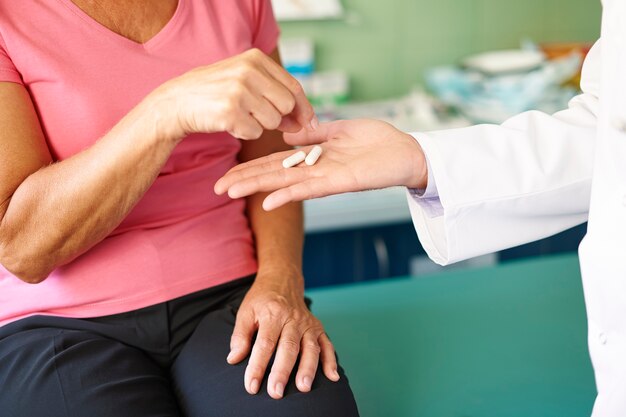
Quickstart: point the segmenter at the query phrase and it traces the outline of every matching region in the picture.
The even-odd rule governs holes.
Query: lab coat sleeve
[[[601,45],[599,40],[590,51],[583,68],[582,94],[572,99],[567,110],[551,115],[535,111],[526,112],[510,119],[501,125],[481,125],[465,128],[434,132],[412,134],[422,147],[429,162],[431,180],[435,180],[438,196],[421,197],[413,190],[408,191],[409,208],[420,240],[428,255],[436,262],[443,265],[523,244],[555,234],[586,221],[589,207],[596,129],[599,105]]]

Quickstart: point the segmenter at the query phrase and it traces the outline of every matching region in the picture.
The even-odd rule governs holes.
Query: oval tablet
[[[305,160],[306,158],[306,153],[303,151],[298,151],[298,152],[290,156],[284,160],[282,164],[284,168],[290,168],[299,164]]]
[[[307,165],[311,166],[315,164],[321,155],[323,151],[322,147],[316,144],[306,157],[305,160],[306,165]]]

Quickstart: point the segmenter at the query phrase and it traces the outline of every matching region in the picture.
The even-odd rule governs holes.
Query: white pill
[[[306,157],[305,161],[306,165],[307,165],[311,166],[315,164],[321,155],[323,150],[324,149],[320,146],[316,145],[309,153]]]
[[[302,162],[306,159],[306,153],[303,151],[298,151],[298,152],[285,159],[283,162],[283,167],[286,168],[294,167]]]

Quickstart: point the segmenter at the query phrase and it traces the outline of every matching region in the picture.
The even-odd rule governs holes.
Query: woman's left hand
[[[301,392],[310,392],[320,359],[325,376],[335,383],[339,378],[334,348],[325,332],[321,323],[308,309],[304,301],[303,278],[299,276],[293,278],[281,276],[277,279],[270,273],[259,272],[254,283],[242,302],[237,315],[235,327],[231,339],[231,351],[227,359],[230,364],[239,363],[250,354],[244,382],[246,390],[251,394],[257,394],[271,358],[275,352],[275,357],[268,380],[268,394],[275,399],[282,398],[290,376],[299,356],[300,360],[296,377],[296,385]]]

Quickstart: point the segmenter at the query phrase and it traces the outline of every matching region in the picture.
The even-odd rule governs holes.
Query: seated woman
[[[261,210],[262,194],[239,202],[213,194],[215,181],[236,163],[288,148],[273,130],[293,131],[316,128],[316,119],[297,82],[276,63],[278,30],[268,0],[49,0],[0,0],[0,264],[0,414],[13,417],[100,416],[358,416],[353,396],[321,324],[306,308],[301,270],[302,208],[293,204],[271,214]],[[238,139],[257,139],[263,140],[241,143]]]

